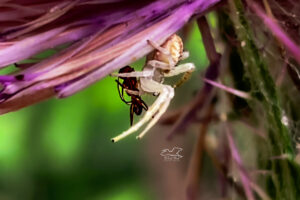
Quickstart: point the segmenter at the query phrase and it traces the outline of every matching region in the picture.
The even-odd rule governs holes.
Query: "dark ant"
[[[138,81],[136,77],[118,77],[118,80],[116,80],[116,81],[118,85],[118,90],[121,100],[127,104],[128,105],[130,105],[130,124],[132,127],[133,121],[133,117],[134,113],[137,115],[141,115],[143,108],[146,112],[148,110],[148,106],[146,104],[141,98],[141,96],[130,93],[125,90],[135,91],[139,92],[138,87]],[[133,68],[129,66],[125,66],[119,70],[119,73],[127,73],[132,72],[135,70]],[[126,94],[131,97],[131,101],[126,101],[124,97],[124,88],[126,93]],[[123,81],[122,84],[119,80],[120,79],[124,80]],[[120,92],[120,88],[121,86],[121,90]]]

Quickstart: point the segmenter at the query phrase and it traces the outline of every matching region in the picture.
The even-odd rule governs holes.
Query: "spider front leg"
[[[185,82],[189,79],[192,73],[195,69],[195,65],[192,63],[186,63],[177,66],[173,69],[168,72],[164,73],[165,78],[166,77],[170,77],[178,75],[184,73],[184,74],[180,80],[172,87],[175,88],[179,86]]]
[[[112,142],[116,142],[140,129],[143,125],[150,121],[149,123],[139,136],[137,137],[138,139],[142,138],[149,129],[154,126],[167,109],[169,105],[171,100],[174,96],[174,89],[168,85],[164,85],[150,79],[147,79],[141,78],[141,86],[142,90],[148,93],[154,93],[158,91],[159,95],[155,102],[149,107],[147,112],[145,114],[140,121],[135,124],[126,131],[125,131],[116,137],[112,138]]]
[[[158,68],[164,70],[174,70],[175,68],[176,67],[165,62],[157,60],[151,60],[147,62],[147,65],[152,66],[154,68]],[[187,51],[185,52],[183,52],[179,60],[183,60],[189,57],[189,52]]]
[[[170,65],[164,62],[156,60],[151,60],[147,62],[147,66],[148,65],[154,68],[158,68],[164,70],[169,70],[174,68],[174,66],[170,66]]]
[[[184,51],[183,53],[182,51],[182,54],[180,58],[180,60],[183,60],[188,58],[189,56],[189,52],[188,51]]]
[[[147,65],[149,65],[153,67],[154,68],[158,68],[164,70],[172,70],[176,67],[165,62],[157,60],[151,60],[147,62]],[[189,57],[189,53],[190,52],[187,51],[183,52],[180,58],[180,60],[183,60]]]
[[[168,65],[169,68],[166,69],[169,69],[174,67],[176,63],[175,63],[171,54],[168,49],[166,49],[160,46],[155,42],[150,40],[147,41],[149,45],[150,45],[155,49],[167,57],[167,63],[166,62],[162,62]],[[157,61],[160,62],[162,61]]]
[[[126,73],[112,73],[111,76],[118,77],[138,77],[136,78],[141,77],[152,77],[153,75],[153,71],[146,70],[148,71],[143,71],[135,72],[137,71]]]

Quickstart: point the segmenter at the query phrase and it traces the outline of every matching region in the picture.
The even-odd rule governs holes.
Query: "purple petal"
[[[219,83],[208,79],[204,78],[204,81],[214,86],[224,90],[232,94],[245,99],[250,99],[250,95],[248,93],[234,89]]]
[[[225,124],[226,128],[226,134],[229,145],[233,159],[236,163],[238,167],[239,171],[240,179],[241,177],[242,184],[244,188],[246,196],[248,200],[254,200],[254,196],[252,191],[251,188],[251,180],[250,180],[245,168],[244,167],[237,148],[235,144],[233,139],[232,134],[227,124]]]
[[[259,6],[255,3],[251,1],[248,4],[257,15],[262,19],[264,23],[272,32],[276,37],[286,48],[292,55],[297,61],[300,65],[300,48],[282,29],[274,20],[265,14]]]
[[[66,87],[59,92],[58,96],[62,98],[69,96],[96,82],[110,73],[118,69],[131,63],[133,58],[138,59],[144,56],[152,51],[154,49],[148,45],[147,40],[152,40],[158,43],[158,44],[162,44],[168,37],[179,29],[187,22],[197,9],[200,12],[206,9],[214,4],[218,2],[218,0],[210,1],[208,4],[207,1],[202,0],[198,0],[179,9],[171,16],[166,19],[162,24],[153,31],[145,34],[143,39],[141,40],[135,45],[130,48],[120,56],[100,68],[92,73],[86,76],[80,80]],[[180,18],[177,17],[180,16]]]
[[[67,28],[60,28],[54,29],[48,32],[26,39],[15,44],[0,51],[0,66],[4,67],[5,66],[19,61],[27,58],[35,54],[44,49],[48,48],[50,47],[39,48],[35,48],[40,45],[39,44],[44,42],[56,36],[60,33],[66,29]]]
[[[148,54],[153,49],[147,43],[148,38],[161,44],[168,37],[184,25],[193,15],[202,13],[220,1],[221,0],[198,0],[189,2],[182,0],[175,1],[171,0],[165,0],[163,1],[157,1],[137,8],[128,6],[116,11],[112,9],[113,12],[101,13],[97,14],[94,18],[81,19],[58,28],[46,29],[44,33],[30,33],[28,37],[22,40],[9,42],[0,42],[0,52],[2,56],[0,62],[2,66],[8,63],[12,63],[32,56],[42,50],[53,47],[59,44],[63,44],[67,42],[72,42],[69,47],[51,57],[48,58],[21,71],[20,74],[24,75],[24,81],[7,82],[0,96],[5,101],[0,104],[0,113],[12,111],[29,105],[53,96],[57,91],[59,97],[69,96],[106,76],[113,71],[122,67]],[[119,29],[106,36],[114,28]],[[26,44],[26,41],[31,41],[30,45]],[[57,31],[53,34],[51,31]],[[76,25],[76,29],[72,26]]]

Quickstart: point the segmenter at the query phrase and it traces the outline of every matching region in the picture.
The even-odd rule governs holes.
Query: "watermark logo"
[[[173,149],[171,150],[167,149],[163,149],[160,154],[164,159],[164,161],[179,161],[183,156],[179,154],[183,149],[178,147],[173,147]]]

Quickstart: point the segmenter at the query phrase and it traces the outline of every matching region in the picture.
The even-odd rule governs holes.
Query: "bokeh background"
[[[188,163],[191,150],[194,143],[193,127],[187,131],[185,135],[177,136],[171,143],[165,140],[169,126],[157,126],[140,141],[135,140],[135,135],[126,138],[118,143],[114,144],[109,140],[129,127],[129,107],[120,100],[114,78],[108,77],[77,94],[66,99],[51,99],[16,112],[6,114],[0,117],[0,199],[14,200],[21,199],[84,199],[97,200],[103,199],[107,200],[172,199],[172,195],[177,195],[174,187],[182,188],[184,183],[183,179]],[[174,110],[189,103],[195,93],[202,85],[201,74],[208,64],[199,31],[195,22],[191,22],[180,34],[185,36],[185,49],[190,52],[190,58],[183,62],[194,62],[197,68],[190,81],[178,88],[169,110]],[[178,162],[166,163],[159,154],[162,149],[176,146],[183,147],[183,158]],[[55,53],[55,50],[49,50],[36,57],[41,59]],[[209,20],[212,28],[216,27],[216,19],[213,14],[209,14]],[[145,60],[140,60],[132,65],[136,70],[141,68]],[[150,104],[155,98],[145,96],[144,100]],[[6,74],[7,70],[0,73]],[[135,116],[135,121],[139,120]]]

